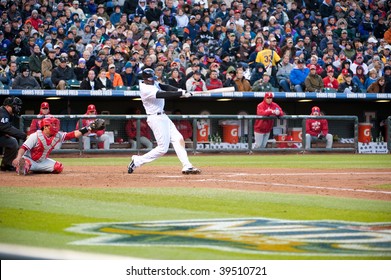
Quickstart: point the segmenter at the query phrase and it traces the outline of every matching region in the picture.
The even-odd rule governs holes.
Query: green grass
[[[190,155],[191,160],[194,165],[205,166],[209,166],[255,168],[306,168],[324,169],[369,168],[391,168],[391,155],[386,154],[376,155],[358,155],[354,154],[342,155],[339,154],[327,155],[266,155],[252,154],[254,155],[220,155],[194,156]],[[83,158],[83,160],[71,158],[62,158],[61,161],[66,165],[72,166],[83,165],[101,165],[112,166],[121,165],[128,165],[130,157],[113,157],[111,158]],[[149,164],[157,166],[160,165],[178,166],[179,160],[174,155],[168,155]]]
[[[103,253],[154,259],[332,259],[377,259],[390,257],[363,256],[357,257],[272,255],[225,251],[203,248],[151,247],[137,246],[133,247],[72,245],[72,242],[86,239],[95,236],[66,231],[66,229],[76,224],[87,223],[149,221],[199,219],[260,217],[293,220],[336,220],[358,222],[391,222],[391,202],[381,201],[320,196],[255,192],[235,190],[197,188],[153,188],[100,188],[54,187],[48,188],[27,186],[18,188],[3,186],[0,190],[0,242],[15,244],[90,252]],[[317,168],[322,169],[373,168],[387,169],[391,167],[390,155],[287,155],[281,156],[263,155],[222,156],[191,156],[192,163],[205,169],[209,166],[237,166],[251,168]],[[65,166],[105,165],[123,166],[128,163],[130,157],[115,157],[111,158],[61,158]],[[177,157],[168,156],[155,161],[151,165],[179,165]],[[391,184],[378,186],[379,189],[391,189]]]

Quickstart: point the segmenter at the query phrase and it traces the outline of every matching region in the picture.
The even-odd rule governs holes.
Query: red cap
[[[240,10],[235,10],[234,13],[240,13]]]
[[[273,93],[271,92],[266,92],[264,98],[273,98]]]
[[[315,69],[316,71],[316,66],[314,65],[312,65],[311,64],[310,69]]]
[[[87,112],[96,112],[96,108],[95,105],[91,104],[89,106],[88,104]]]
[[[316,106],[312,107],[312,113],[317,112],[321,113],[320,112],[320,108]]]
[[[345,75],[349,73],[350,72],[346,69],[343,69],[342,71],[342,75]]]
[[[42,102],[41,105],[42,106],[39,108],[43,109],[47,109],[45,108],[49,109],[49,104],[46,102]]]

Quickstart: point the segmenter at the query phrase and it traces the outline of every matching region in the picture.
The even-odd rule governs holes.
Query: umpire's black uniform
[[[26,134],[12,125],[11,123],[13,114],[11,109],[11,113],[8,111],[5,105],[0,107],[0,147],[4,147],[5,149],[2,161],[0,167],[0,171],[13,171],[16,169],[12,165],[12,161],[16,158],[19,147],[18,139],[26,140]],[[6,106],[10,108],[13,106],[10,107]]]

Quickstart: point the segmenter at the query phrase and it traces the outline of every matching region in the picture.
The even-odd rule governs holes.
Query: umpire
[[[26,140],[26,134],[20,130],[15,127],[11,124],[13,116],[18,116],[21,110],[22,102],[20,98],[16,97],[7,97],[0,108],[0,147],[4,147],[5,149],[2,161],[0,167],[0,171],[15,171],[15,167],[12,166],[12,161],[16,157],[19,147],[18,139]]]

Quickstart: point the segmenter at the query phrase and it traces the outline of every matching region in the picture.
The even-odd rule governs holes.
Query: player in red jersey
[[[49,158],[51,152],[58,143],[62,143],[67,140],[80,137],[84,134],[91,131],[96,127],[95,123],[81,129],[66,133],[64,132],[59,132],[60,126],[60,121],[56,118],[46,118],[41,121],[41,129],[30,135],[28,139],[26,140],[18,151],[17,156],[12,163],[15,168],[18,175],[26,175],[30,172],[59,173],[63,172],[63,165],[59,162]]]

